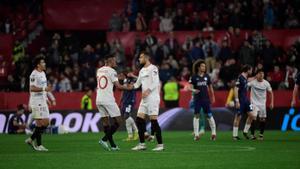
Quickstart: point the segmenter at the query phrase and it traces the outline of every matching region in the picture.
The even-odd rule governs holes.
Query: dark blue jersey
[[[298,73],[296,78],[296,82],[294,82],[298,85],[300,85],[300,73]]]
[[[136,96],[136,90],[124,90],[123,93],[121,101],[123,107],[124,106],[129,105],[129,104],[133,105],[135,104]],[[124,81],[124,85],[126,85],[133,84],[135,81],[135,79],[131,78],[126,78]]]
[[[19,129],[16,125],[15,127],[13,123],[16,122],[19,124],[24,124],[24,122],[22,118],[19,116],[15,115],[13,116],[12,116],[9,122],[8,128],[8,132],[10,133],[14,133]]]
[[[209,97],[208,90],[209,85],[211,85],[211,81],[209,75],[207,74],[202,75],[204,76],[194,75],[192,76],[190,80],[190,82],[193,86],[193,88],[199,90],[200,92],[196,94],[195,92],[194,97],[195,102],[200,101],[209,101]]]
[[[249,101],[247,97],[247,88],[248,88],[247,84],[247,80],[244,76],[240,75],[236,83],[236,85],[238,88],[238,92],[239,100],[242,101]]]

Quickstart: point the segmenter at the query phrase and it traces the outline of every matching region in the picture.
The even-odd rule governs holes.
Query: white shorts
[[[100,117],[116,117],[121,116],[120,110],[117,104],[115,103],[111,105],[105,105],[97,104],[97,107],[100,114]]]
[[[261,118],[266,118],[267,116],[266,106],[264,105],[254,105],[253,103],[253,111],[254,111],[256,115],[256,117],[258,113],[258,117]]]
[[[31,103],[30,106],[32,113],[32,118],[35,119],[44,119],[49,118],[49,109],[47,103]]]
[[[159,107],[160,101],[156,101],[146,102],[142,100],[140,104],[138,109],[138,113],[143,113],[150,116],[157,116],[159,113]]]

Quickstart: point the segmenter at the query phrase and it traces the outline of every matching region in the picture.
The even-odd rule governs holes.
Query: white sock
[[[238,127],[235,127],[234,125],[233,130],[233,137],[237,137],[238,135]]]
[[[244,131],[244,133],[248,133],[249,130],[251,126],[251,124],[247,124],[246,122],[244,129],[243,133]]]
[[[193,124],[194,132],[195,136],[199,136],[199,118],[195,118],[195,116],[193,120]]]
[[[212,135],[216,135],[216,126],[214,118],[211,116],[212,117],[208,118],[209,125],[211,129]]]
[[[126,119],[125,123],[126,121],[126,127],[128,134],[129,137],[132,137],[133,134],[131,133],[133,133],[132,130],[131,120],[129,119],[130,118]]]
[[[138,129],[134,120],[132,117],[127,118],[130,120],[130,123],[134,132],[138,132]]]

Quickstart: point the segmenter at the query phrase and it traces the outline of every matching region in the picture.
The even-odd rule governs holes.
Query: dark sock
[[[265,121],[260,121],[260,134],[264,134],[265,127],[266,123]]]
[[[115,124],[111,126],[111,131],[112,135],[116,132],[119,127],[119,124],[116,122]]]
[[[111,146],[112,147],[116,147],[116,146],[113,139],[112,135],[112,131],[110,126],[104,126],[104,129],[105,135],[102,139],[103,141],[107,141],[108,140]]]
[[[251,135],[255,135],[255,129],[256,129],[255,125],[256,121],[254,119],[251,124],[250,131],[251,129]]]
[[[154,136],[155,132],[155,130],[151,122],[151,136]]]
[[[146,125],[145,120],[139,117],[137,117],[136,120],[136,124],[138,128],[138,131],[140,143],[144,143],[145,141],[145,134],[144,136],[146,129]]]
[[[36,134],[36,138],[37,146],[40,146],[42,141],[42,137],[41,136],[43,132],[43,127],[36,127],[36,131],[35,129]]]
[[[37,136],[38,130],[37,128],[40,128],[36,126],[32,135],[31,134],[31,139],[34,140],[35,140]]]
[[[158,144],[162,144],[162,140],[161,129],[159,125],[157,120],[151,120],[151,124],[153,127],[154,131],[156,135],[156,137]]]

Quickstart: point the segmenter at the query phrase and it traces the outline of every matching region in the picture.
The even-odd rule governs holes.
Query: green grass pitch
[[[265,141],[252,141],[248,140],[234,141],[231,140],[231,132],[219,132],[215,142],[209,140],[210,135],[208,131],[198,142],[194,142],[190,131],[181,132],[167,131],[163,133],[165,147],[165,151],[161,152],[152,152],[151,149],[155,147],[155,143],[147,143],[148,150],[141,152],[134,152],[130,150],[138,142],[125,142],[121,140],[126,137],[126,132],[117,132],[114,139],[121,149],[119,152],[108,152],[102,149],[98,144],[98,139],[104,133],[98,133],[55,135],[45,135],[43,139],[44,145],[51,151],[47,152],[36,152],[23,142],[27,136],[23,135],[0,135],[0,169],[98,169],[136,169],[140,168],[149,169],[238,169],[252,168],[259,169],[300,169],[300,132],[289,132],[283,133],[279,131],[266,131],[265,137]]]

